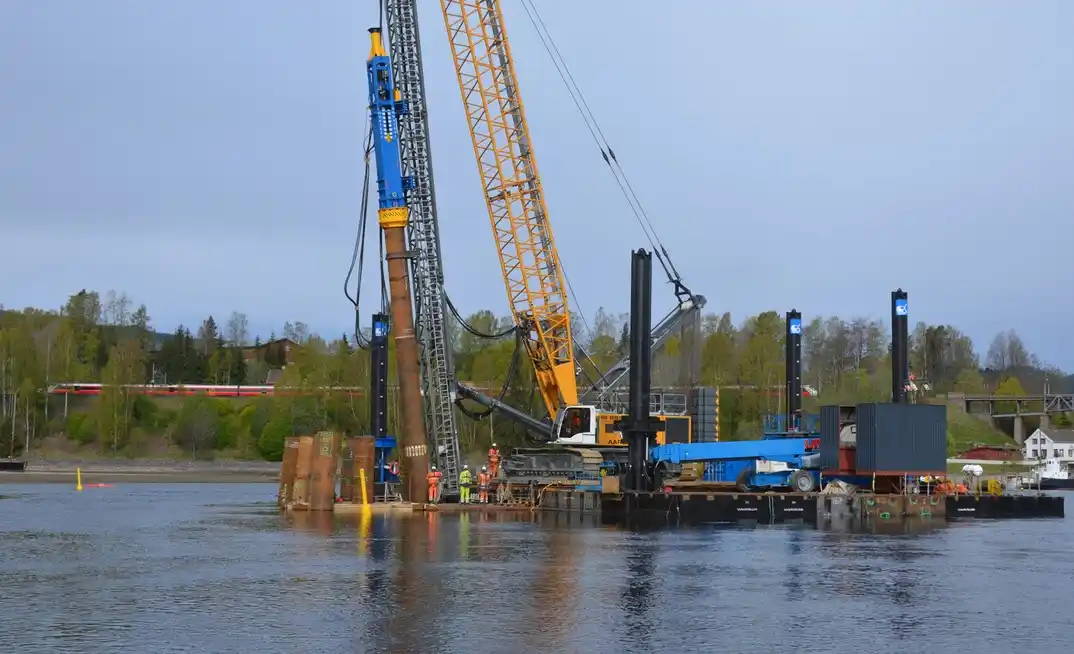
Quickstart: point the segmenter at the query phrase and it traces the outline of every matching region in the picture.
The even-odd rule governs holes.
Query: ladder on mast
[[[444,280],[430,149],[426,99],[417,14],[417,0],[385,0],[388,38],[395,82],[409,108],[408,112],[399,117],[399,137],[403,174],[413,179],[413,187],[407,192],[410,211],[408,242],[415,255],[411,261],[411,274],[416,316],[415,329],[419,352],[427,427],[434,445],[432,460],[442,466],[445,494],[457,494],[460,452],[454,408],[455,392],[455,373],[446,324]]]

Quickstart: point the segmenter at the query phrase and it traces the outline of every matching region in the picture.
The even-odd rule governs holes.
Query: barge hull
[[[702,493],[677,492],[667,493],[629,492],[601,495],[598,500],[593,493],[574,491],[552,491],[544,493],[541,509],[583,514],[597,514],[603,524],[656,524],[672,526],[741,523],[768,524],[806,524],[821,527],[853,529],[902,522],[945,523],[951,520],[973,519],[1060,518],[1065,516],[1064,497],[1032,494],[1002,496],[855,495],[835,495],[787,493]]]

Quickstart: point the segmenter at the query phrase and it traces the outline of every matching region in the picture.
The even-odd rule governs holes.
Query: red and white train
[[[204,395],[214,397],[249,397],[283,395],[299,395],[312,394],[314,390],[281,388],[270,385],[222,385],[188,384],[169,385],[165,384],[144,384],[142,385],[125,385],[125,389],[136,394],[158,396],[183,396]],[[87,383],[76,382],[50,385],[49,394],[62,395],[95,396],[100,394],[106,385],[99,383]],[[329,387],[319,390],[325,393],[345,393],[352,396],[362,395],[364,390],[354,387]]]

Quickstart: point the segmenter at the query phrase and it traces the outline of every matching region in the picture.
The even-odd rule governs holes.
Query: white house
[[[1032,460],[1052,458],[1069,458],[1074,459],[1074,429],[1039,428],[1033,432],[1024,444],[1023,457],[1027,460]]]

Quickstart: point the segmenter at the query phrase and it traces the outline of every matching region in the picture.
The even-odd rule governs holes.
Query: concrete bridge
[[[1014,438],[1018,444],[1024,443],[1026,437],[1024,423],[1024,417],[1039,417],[1041,427],[1046,428],[1050,425],[1050,415],[1074,412],[1074,394],[1049,394],[1018,396],[968,395],[951,392],[948,396],[948,404],[970,414],[986,417],[992,426],[996,426],[995,420],[999,418],[1014,418]]]

